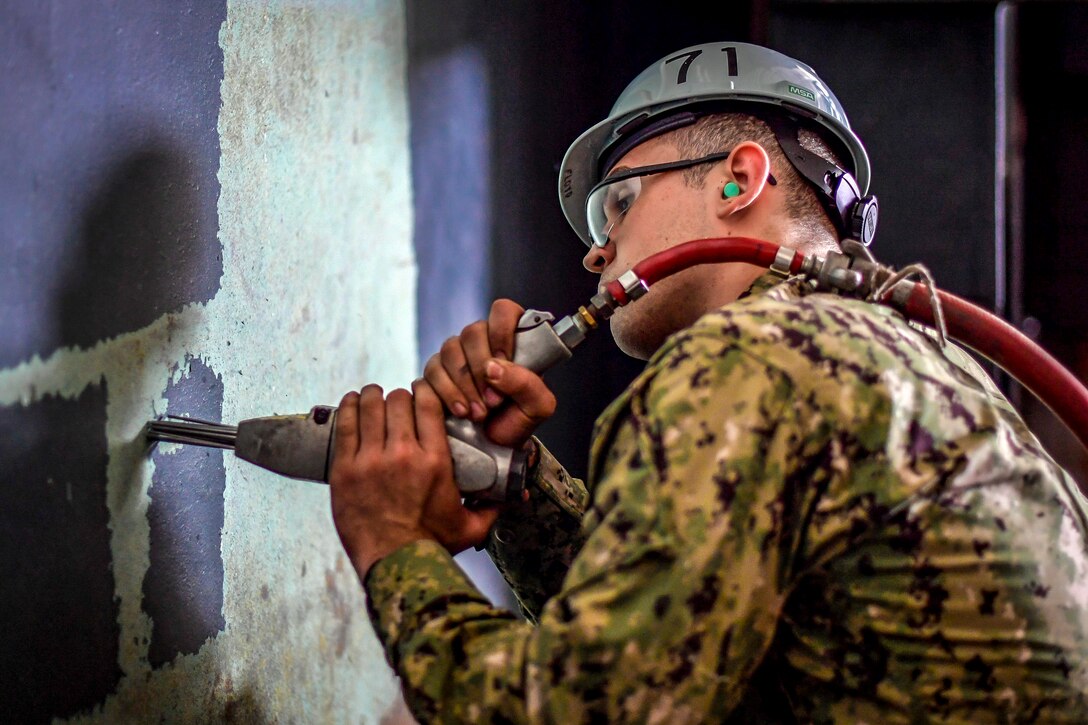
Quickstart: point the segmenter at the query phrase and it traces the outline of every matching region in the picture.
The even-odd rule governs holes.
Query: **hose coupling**
[[[629,301],[633,301],[640,298],[648,292],[648,287],[645,281],[641,278],[632,270],[629,270],[623,274],[617,280],[628,297]]]

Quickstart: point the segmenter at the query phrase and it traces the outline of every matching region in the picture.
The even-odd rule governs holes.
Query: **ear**
[[[720,164],[716,174],[712,172],[708,177],[708,181],[712,181],[712,191],[717,195],[716,206],[718,217],[724,218],[743,210],[759,200],[767,185],[767,180],[770,173],[770,161],[766,150],[759,144],[753,141],[745,141],[734,147],[729,156]],[[739,187],[739,194],[731,197],[723,197],[723,189],[731,181]]]

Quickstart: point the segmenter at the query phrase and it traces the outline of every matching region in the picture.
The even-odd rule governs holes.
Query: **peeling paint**
[[[105,502],[107,465],[104,429],[107,391],[104,385],[95,383],[71,400],[48,395],[29,406],[0,406],[0,580],[4,585],[0,603],[0,658],[0,699],[6,720],[23,723],[48,721],[52,715],[69,716],[102,700],[115,691],[122,674],[117,664],[120,632],[116,620],[118,610],[110,558],[109,515]]]
[[[154,472],[149,493],[149,566],[143,582],[143,611],[151,618],[152,632],[146,655],[151,667],[158,667],[174,659],[176,655],[196,653],[206,640],[223,631],[225,624],[222,611],[224,570],[221,552],[221,538],[224,516],[225,473],[222,450],[188,446],[162,446],[153,451]],[[188,416],[205,420],[219,420],[222,414],[223,380],[199,360],[187,358],[163,394],[168,402],[166,414]]]
[[[221,249],[222,276],[213,298],[173,302],[153,319],[97,332],[94,339],[64,341],[65,347],[25,354],[0,371],[0,405],[19,412],[104,391],[104,416],[81,418],[106,452],[102,501],[113,578],[108,617],[116,628],[115,689],[95,704],[80,703],[81,714],[52,709],[57,720],[92,723],[163,721],[408,722],[396,685],[365,617],[362,592],[332,528],[327,488],[281,478],[226,455],[219,551],[222,568],[222,631],[194,646],[175,644],[151,656],[157,631],[144,585],[155,562],[153,516],[158,503],[152,485],[176,451],[150,457],[142,435],[145,421],[166,412],[170,388],[191,359],[222,380],[222,420],[307,410],[316,403],[336,403],[344,392],[370,382],[405,387],[418,372],[415,338],[415,265],[412,251],[403,9],[399,1],[258,2],[230,2],[218,37],[224,64],[218,125],[219,162],[218,237],[201,236],[202,249]],[[218,524],[208,518],[200,535],[213,535]],[[79,498],[79,481],[72,480],[72,497]]]

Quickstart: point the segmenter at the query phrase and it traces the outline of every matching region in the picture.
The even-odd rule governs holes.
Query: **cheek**
[[[637,263],[658,252],[666,249],[672,245],[668,237],[668,228],[662,229],[648,224],[644,223],[630,226],[626,231],[623,238],[618,242],[613,263],[615,268],[625,270],[632,268]]]

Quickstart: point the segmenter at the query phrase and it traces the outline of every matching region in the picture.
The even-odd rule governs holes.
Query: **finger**
[[[417,439],[412,395],[405,389],[396,389],[388,394],[385,402],[386,406],[386,448],[399,444],[415,444]]]
[[[334,436],[334,460],[348,460],[357,454],[359,447],[359,435],[358,392],[352,391],[343,396],[337,411]]]
[[[515,349],[515,339],[517,324],[525,310],[522,306],[509,299],[498,299],[493,302],[488,319],[488,331],[489,343],[493,356],[502,359],[513,360]]]
[[[415,380],[412,385],[412,389],[415,407],[415,423],[418,439],[422,448],[429,451],[440,452],[447,456],[449,455],[449,445],[441,402],[438,396],[426,380]]]
[[[515,445],[527,439],[539,424],[551,416],[556,409],[556,399],[539,375],[519,365],[504,361],[492,360],[487,364],[487,379],[490,385],[510,399],[510,404],[497,412],[488,423],[487,432],[491,440],[504,445]]]
[[[507,397],[530,419],[540,422],[551,416],[555,412],[556,400],[554,395],[540,376],[527,368],[510,362],[493,359],[486,366],[486,379],[490,385]]]
[[[459,338],[453,336],[444,343],[439,354],[441,359],[442,365],[447,374],[468,402],[471,417],[475,420],[481,420],[486,416],[487,410],[476,383],[472,375]]]
[[[501,397],[496,394],[488,395],[486,391],[485,368],[487,361],[493,357],[489,343],[488,322],[480,320],[467,326],[462,330],[460,338],[465,358],[476,386],[485,403],[491,408],[502,402]]]
[[[379,455],[385,444],[385,407],[382,388],[374,383],[364,387],[360,392],[357,402],[359,433],[359,445],[358,454],[363,455]]]
[[[431,356],[424,368],[424,378],[452,414],[460,418],[469,417],[469,402],[451,378],[443,366],[439,354]]]

